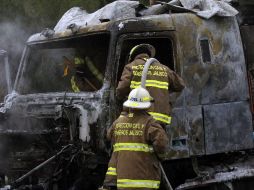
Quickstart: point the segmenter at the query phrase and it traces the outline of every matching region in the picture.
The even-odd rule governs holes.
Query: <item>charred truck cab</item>
[[[172,118],[172,125],[166,129],[170,140],[169,148],[165,155],[163,164],[169,179],[173,186],[178,189],[238,189],[242,185],[247,189],[253,187],[254,180],[253,149],[253,118],[251,110],[253,93],[252,76],[249,69],[253,63],[245,61],[244,48],[236,17],[224,18],[215,17],[208,20],[202,19],[192,13],[178,13],[149,16],[123,20],[105,22],[92,26],[81,26],[76,30],[68,29],[58,34],[46,29],[43,33],[31,36],[24,51],[15,83],[13,93],[8,95],[1,110],[0,137],[0,157],[0,164],[1,186],[11,184],[14,189],[29,188],[50,190],[85,189],[96,189],[103,181],[110,153],[110,147],[105,138],[105,131],[119,115],[122,103],[117,101],[115,91],[124,66],[127,62],[129,52],[133,46],[142,43],[151,43],[157,50],[156,58],[182,76],[186,83],[186,87],[179,96],[172,94],[172,102],[174,106]]]

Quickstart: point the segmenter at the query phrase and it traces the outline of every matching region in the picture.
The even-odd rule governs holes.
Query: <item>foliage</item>
[[[81,7],[88,11],[88,12],[92,12],[102,7],[106,4],[112,2],[112,0],[0,0],[0,22],[4,22],[8,21],[13,22],[21,22],[23,26],[34,28],[32,32],[35,32],[35,29],[40,29],[48,27],[52,28],[65,12],[72,7],[76,6]]]

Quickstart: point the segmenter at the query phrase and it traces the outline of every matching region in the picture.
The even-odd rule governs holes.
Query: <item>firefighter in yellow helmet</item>
[[[149,68],[147,75],[146,83],[146,87],[149,92],[154,99],[154,103],[149,110],[149,114],[153,116],[155,120],[156,120],[163,126],[171,124],[171,113],[170,92],[181,92],[185,85],[183,79],[168,67],[158,62],[154,62]],[[141,77],[144,65],[148,59],[155,56],[155,49],[152,45],[148,44],[141,44],[132,48],[130,52],[129,59],[129,64],[125,65],[122,75],[117,87],[116,92],[117,98],[121,100],[125,99],[130,91],[140,86],[141,84]]]
[[[165,131],[147,112],[151,105],[152,98],[147,90],[141,87],[139,87],[131,91],[128,97],[128,100],[124,102],[124,106],[129,109],[128,114],[122,115],[116,120],[108,131],[107,136],[111,141],[113,145],[113,153],[106,177],[105,182],[111,177],[111,183],[115,180],[118,190],[148,190],[159,189],[160,185],[161,173],[159,166],[159,161],[156,155],[164,153],[168,144],[168,139]],[[107,187],[107,182],[103,184]],[[103,189],[109,189],[108,187]]]

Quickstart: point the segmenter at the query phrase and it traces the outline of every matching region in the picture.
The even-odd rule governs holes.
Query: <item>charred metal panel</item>
[[[134,32],[139,32],[146,31],[150,32],[154,31],[173,30],[175,30],[174,24],[172,20],[171,16],[167,15],[152,15],[154,16],[149,16],[140,18],[136,18],[125,20],[120,22],[116,22],[115,28],[121,33]]]
[[[84,34],[95,33],[100,33],[108,31],[108,28],[110,24],[109,22],[105,23],[102,23],[97,25],[91,26],[84,26],[80,27],[80,28],[77,33],[73,33],[70,29],[66,29],[66,31],[57,33],[55,33],[51,36],[50,37],[46,37],[40,33],[37,33],[29,37],[29,38],[27,41],[27,43],[31,44],[29,43],[41,42],[39,41],[43,42],[55,40],[58,40],[64,37],[69,37],[78,36]]]
[[[190,129],[191,128],[186,127],[186,123],[184,122],[183,118],[185,118],[187,114],[187,110],[186,110],[179,108],[174,108],[172,114],[172,120],[171,125],[166,126],[166,130],[169,138],[169,149],[165,155],[165,159],[174,159],[185,158],[189,157],[188,133]]]
[[[166,155],[167,159],[176,159],[188,157],[192,155],[204,155],[204,135],[202,115],[202,106],[192,106],[194,107],[178,108],[173,109],[172,118],[172,124],[166,128],[170,141],[170,148]]]
[[[204,140],[205,142],[204,131],[203,121],[202,112],[202,107],[200,106],[192,106],[194,107],[187,108],[188,112],[186,119],[186,122],[185,127],[190,129],[188,136],[189,136],[189,146],[190,156],[197,155],[201,155],[205,154],[205,145]]]
[[[206,154],[211,154],[230,151],[253,148],[252,124],[251,115],[249,107],[249,103],[245,101],[240,102],[229,103],[221,104],[217,104],[204,106],[204,119]]]
[[[174,14],[172,16],[176,28],[177,40],[177,64],[182,65],[182,75],[186,82],[187,88],[185,89],[186,101],[188,105],[195,105],[221,103],[227,102],[247,100],[248,96],[247,80],[245,64],[241,39],[238,26],[235,18],[214,18],[207,20],[202,19],[192,14]],[[179,99],[177,104],[182,105],[183,100],[183,96]],[[209,55],[206,60],[202,59],[202,55]],[[202,40],[207,40],[208,43],[202,45]],[[210,61],[206,61],[209,57]]]

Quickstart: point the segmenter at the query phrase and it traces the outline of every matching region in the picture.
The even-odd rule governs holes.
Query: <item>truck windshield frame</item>
[[[110,42],[110,34],[105,32],[103,33],[99,33],[86,35],[82,35],[37,42],[29,44],[23,54],[22,59],[15,84],[15,90],[20,94],[53,93],[58,92],[71,92],[75,93],[84,92],[96,92],[102,88],[104,84],[104,80],[107,66]]]

